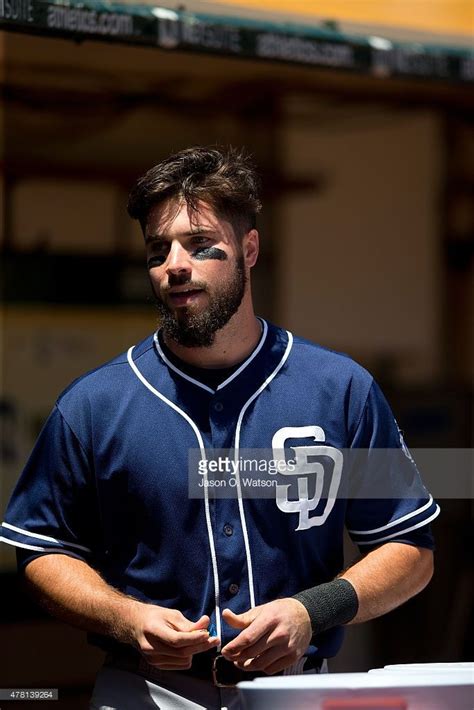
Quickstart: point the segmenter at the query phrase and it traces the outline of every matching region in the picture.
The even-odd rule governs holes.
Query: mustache
[[[168,284],[160,289],[161,295],[166,296],[174,288],[178,286],[185,286],[190,289],[201,290],[207,291],[207,284],[203,282],[197,281],[193,281],[187,278],[177,278],[172,280],[170,279]]]

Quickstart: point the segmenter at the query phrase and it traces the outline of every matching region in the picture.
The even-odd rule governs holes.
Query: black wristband
[[[358,597],[352,584],[345,579],[340,578],[303,591],[293,596],[304,605],[310,617],[313,635],[319,634],[335,626],[347,623],[356,616],[359,605]]]

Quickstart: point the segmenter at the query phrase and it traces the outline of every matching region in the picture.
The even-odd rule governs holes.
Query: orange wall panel
[[[323,18],[382,26],[394,26],[427,31],[439,34],[469,34],[473,37],[474,29],[474,5],[471,0],[319,0],[315,2],[308,2],[304,0],[235,0],[214,0],[215,4],[248,8],[261,11],[291,13],[295,15],[312,15],[319,19]]]

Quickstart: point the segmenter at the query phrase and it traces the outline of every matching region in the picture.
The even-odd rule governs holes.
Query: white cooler
[[[369,673],[384,673],[389,672],[410,673],[437,674],[440,672],[445,672],[470,671],[474,680],[474,662],[454,662],[450,663],[442,662],[437,663],[425,663],[399,664],[387,665],[382,668],[377,668],[369,670]]]
[[[388,668],[366,673],[350,673],[270,677],[239,683],[238,687],[245,710],[474,710],[474,680],[472,664],[455,670],[450,663],[448,669],[427,669],[424,664],[408,672],[398,666],[396,671]]]

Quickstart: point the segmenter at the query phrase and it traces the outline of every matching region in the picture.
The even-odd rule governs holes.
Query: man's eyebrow
[[[174,236],[181,237],[190,237],[202,234],[206,234],[211,235],[216,234],[216,230],[204,226],[196,225],[196,227],[189,231],[183,232]],[[145,236],[145,244],[156,243],[164,243],[170,241],[170,237],[166,235],[158,234],[149,234]]]
[[[193,236],[201,234],[216,234],[216,230],[211,227],[207,227],[203,225],[197,225],[188,231],[183,233],[182,236]]]
[[[145,244],[156,243],[160,243],[168,241],[164,236],[156,234],[149,234],[145,236]]]

